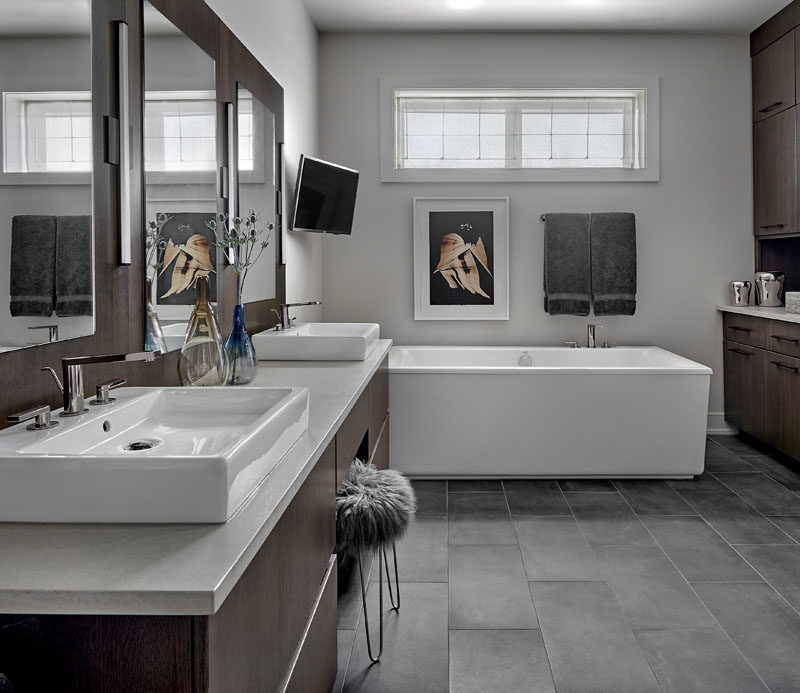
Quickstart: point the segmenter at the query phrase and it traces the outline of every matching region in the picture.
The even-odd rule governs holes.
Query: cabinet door
[[[800,458],[800,393],[800,359],[793,358],[766,352],[763,369],[764,373],[764,440],[777,449],[795,458]]]
[[[797,230],[796,147],[796,108],[792,108],[760,122],[754,126],[754,177],[755,199],[755,234],[760,235],[793,233]]]
[[[753,57],[752,62],[753,97],[753,122],[758,122],[780,111],[795,105],[795,32],[790,32]]]
[[[725,420],[752,435],[760,437],[763,428],[762,419],[762,352],[756,349],[725,340],[724,345],[724,384]]]

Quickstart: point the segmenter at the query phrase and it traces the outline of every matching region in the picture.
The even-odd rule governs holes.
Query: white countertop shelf
[[[288,506],[378,368],[393,342],[383,339],[365,361],[349,362],[274,361],[261,363],[253,386],[306,386],[310,394],[308,430],[269,475],[254,494],[225,524],[189,525],[28,524],[0,523],[0,613],[186,615],[208,615],[217,611]]]
[[[800,323],[800,314],[787,313],[784,307],[745,306],[717,305],[716,309],[721,312],[726,312],[788,322]]]

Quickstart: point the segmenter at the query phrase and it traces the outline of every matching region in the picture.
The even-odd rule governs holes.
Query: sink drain
[[[153,439],[143,439],[141,440],[132,441],[123,447],[124,451],[131,451],[135,452],[149,450],[157,447],[163,444],[163,440]]]

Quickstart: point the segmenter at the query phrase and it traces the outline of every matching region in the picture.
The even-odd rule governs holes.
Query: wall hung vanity
[[[208,235],[206,222],[215,215],[255,209],[276,226],[269,247],[244,291],[247,324],[252,333],[272,327],[286,293],[281,251],[283,89],[202,0],[93,0],[85,17],[59,7],[51,27],[28,3],[19,4],[19,36],[3,35],[0,46],[3,63],[22,66],[13,79],[2,77],[4,168],[0,174],[1,242],[12,260],[0,273],[4,288],[11,287],[12,263],[46,261],[11,249],[15,235],[51,238],[52,291],[17,285],[0,310],[0,419],[38,405],[60,406],[60,394],[43,367],[57,368],[62,358],[144,351],[146,288],[149,273],[152,303],[170,336],[169,352],[150,363],[96,363],[85,370],[86,399],[98,384],[125,377],[132,389],[112,391],[121,405],[139,394],[160,400],[174,396],[182,331],[195,297],[189,289],[173,290],[177,260],[158,268],[160,244],[181,247],[185,271],[201,271],[213,278],[217,316],[227,334],[238,292],[235,275]],[[89,510],[107,508],[113,494],[104,494],[99,474],[86,467],[84,524],[44,524],[45,514],[5,515],[0,526],[0,669],[19,691],[310,691],[330,689],[336,670],[335,492],[356,454],[388,466],[387,340],[379,340],[364,360],[333,364],[276,362],[261,371],[253,385],[307,395],[307,426],[279,462],[260,469],[220,516],[200,518],[217,524],[153,524],[181,518],[152,515],[150,524],[139,524],[142,507],[119,524],[102,524]],[[51,430],[0,432],[21,441],[0,454],[2,486],[25,450],[41,463],[79,470],[94,443],[111,440],[126,424],[123,405],[106,415],[91,412]],[[220,397],[253,398],[257,389],[220,391]],[[75,239],[72,254],[59,255],[59,237]],[[141,420],[141,438],[158,438],[157,428]],[[155,229],[155,255],[148,255],[147,230]],[[29,481],[31,495],[39,483],[58,484],[50,476]],[[218,401],[229,412],[242,403]],[[43,493],[30,502],[45,503]]]

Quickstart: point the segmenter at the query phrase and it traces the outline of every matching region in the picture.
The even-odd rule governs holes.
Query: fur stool
[[[372,663],[379,662],[383,649],[383,573],[386,568],[390,600],[394,610],[399,610],[400,604],[399,580],[395,542],[401,537],[414,517],[416,506],[415,494],[408,480],[399,472],[391,470],[378,470],[374,465],[354,460],[337,495],[336,506],[337,555],[357,557],[359,569],[368,654]],[[366,603],[366,590],[361,557],[362,551],[378,552],[379,564],[380,642],[378,655],[373,657]],[[392,545],[397,600],[395,604],[385,547]]]

